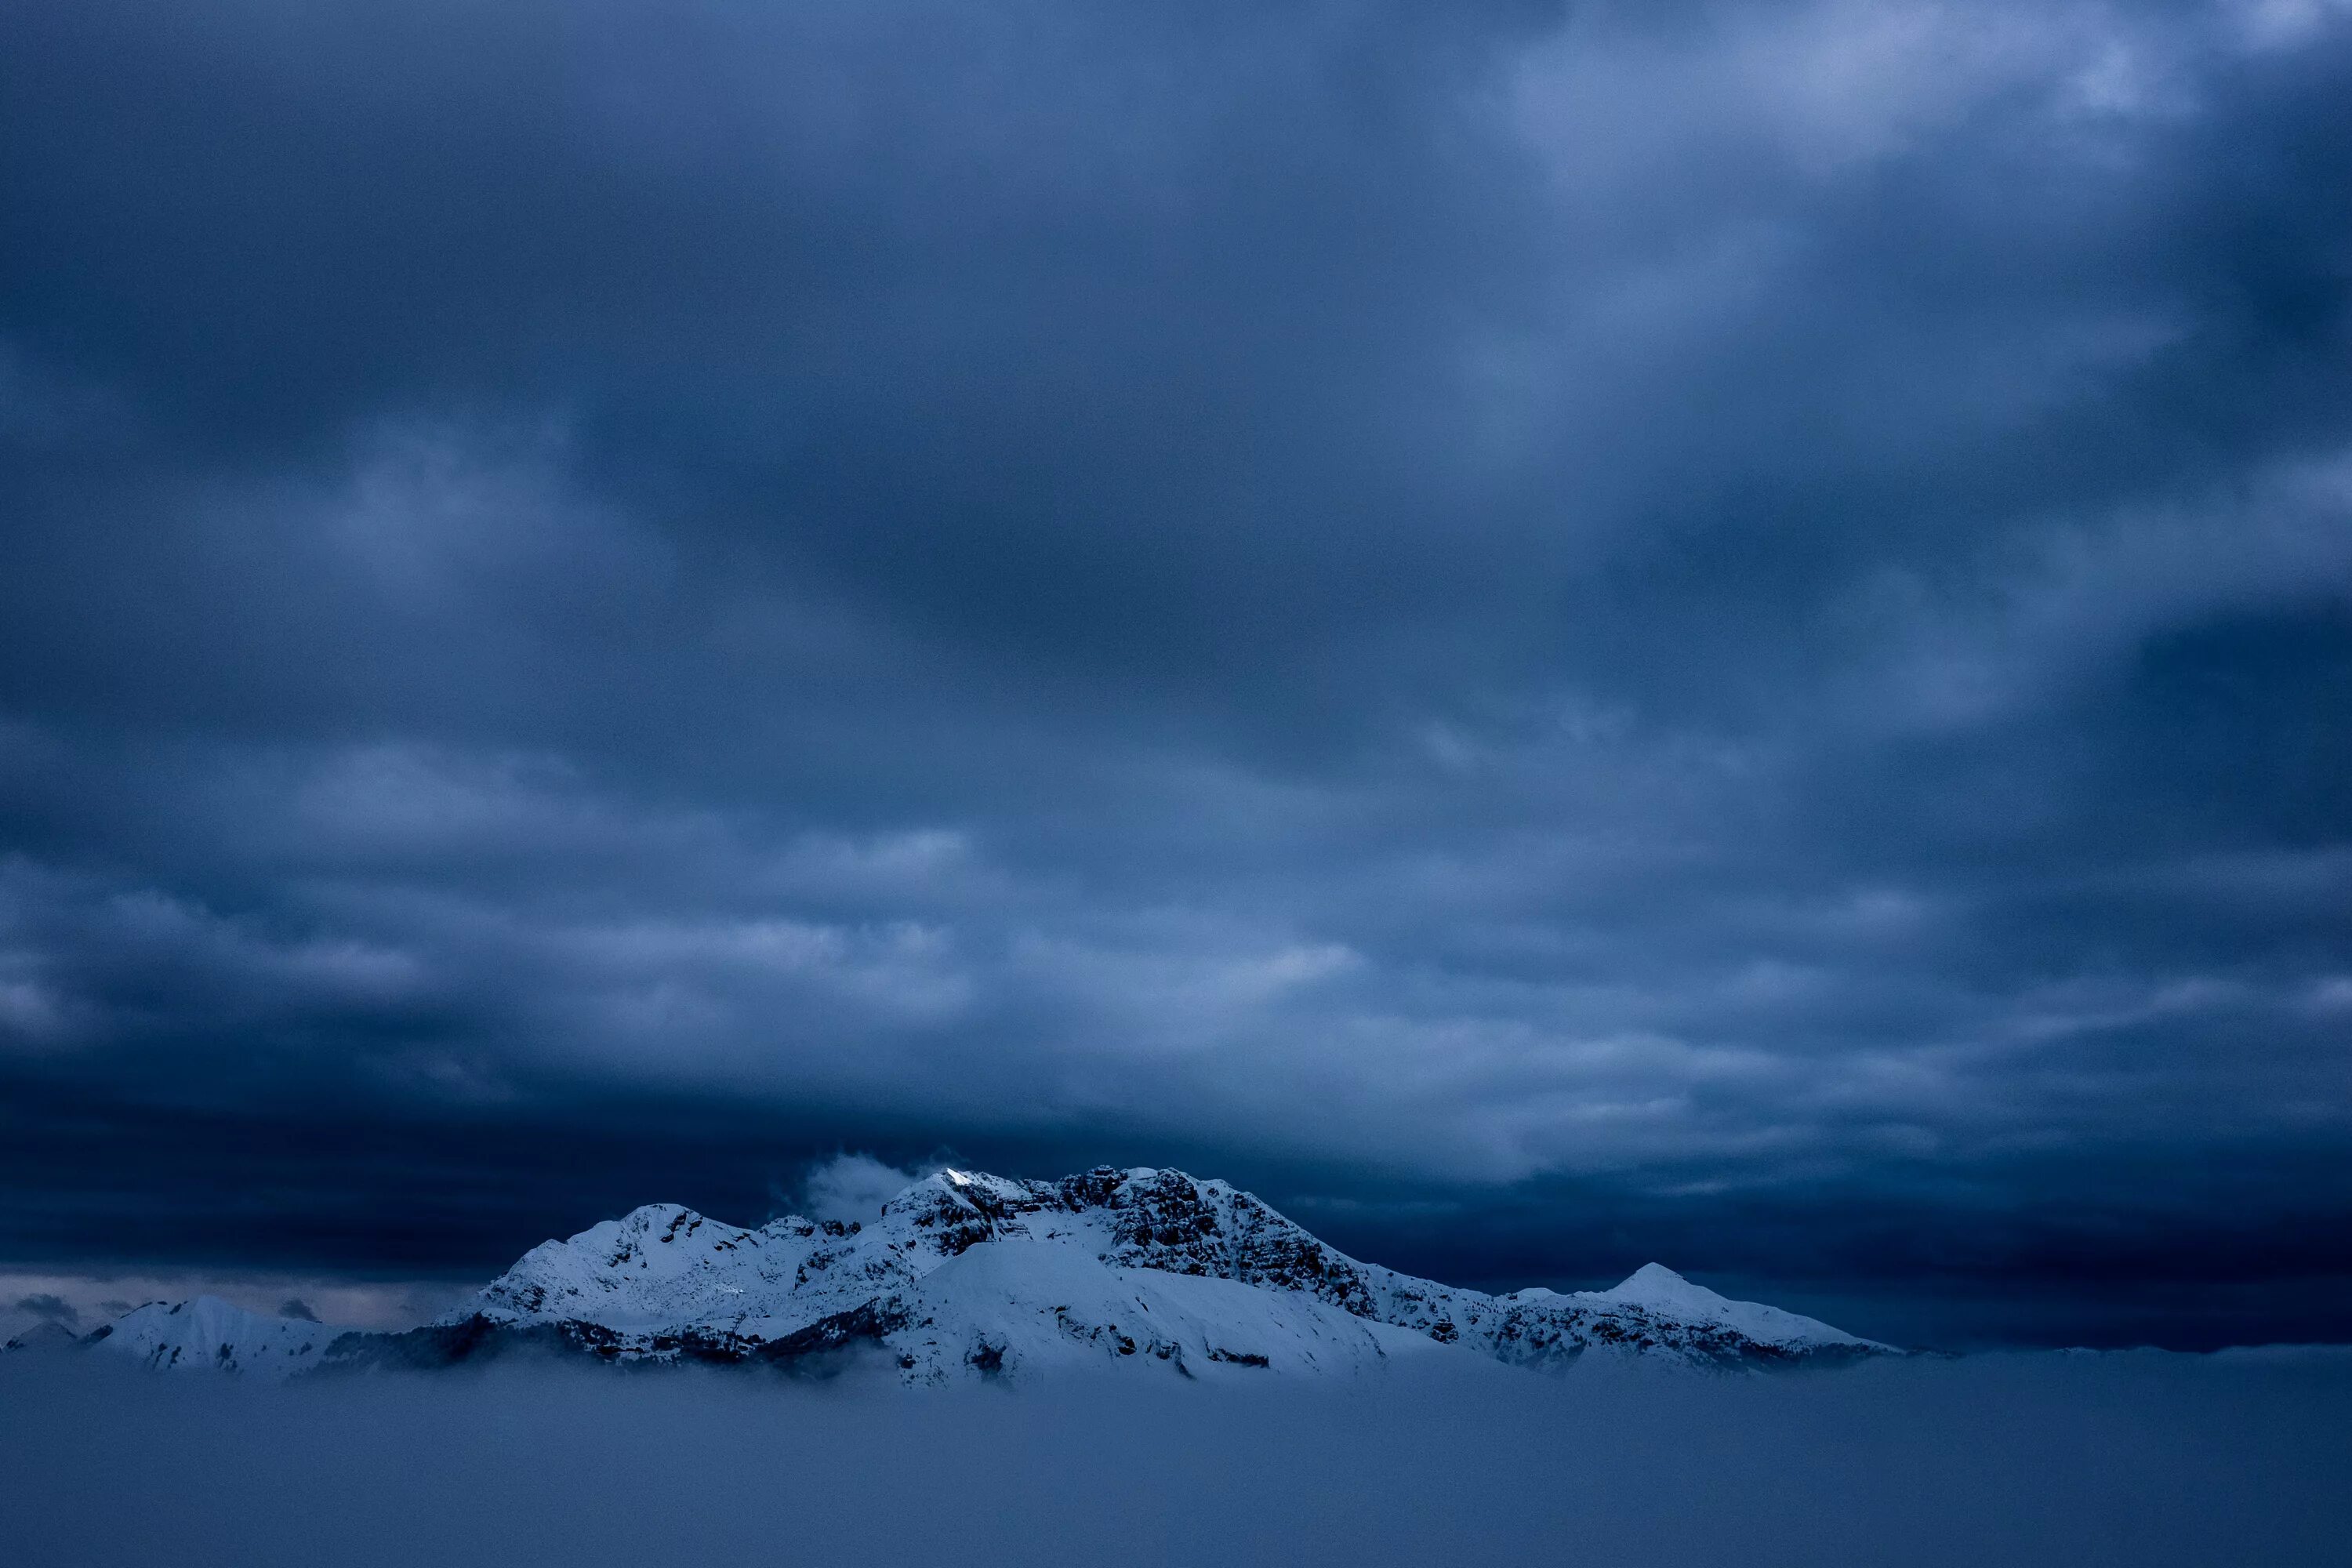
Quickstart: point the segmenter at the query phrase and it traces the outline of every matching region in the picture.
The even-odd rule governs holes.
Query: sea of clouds
[[[1870,1364],[1832,1373],[1719,1378],[1591,1363],[1559,1379],[1464,1362],[1358,1386],[1233,1391],[1104,1379],[919,1395],[856,1370],[821,1384],[722,1374],[617,1374],[551,1368],[265,1386],[205,1376],[157,1377],[72,1354],[0,1361],[0,1545],[23,1568],[157,1562],[194,1568],[436,1563],[1398,1563],[2067,1564],[2341,1563],[2352,1529],[2352,1350],[2227,1352],[2014,1355]]]

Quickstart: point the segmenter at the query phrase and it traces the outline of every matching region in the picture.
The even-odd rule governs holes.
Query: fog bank
[[[268,1388],[205,1377],[158,1379],[64,1356],[0,1363],[0,1543],[26,1568],[153,1561],[254,1568],[273,1564],[795,1563],[1484,1563],[2164,1564],[2339,1563],[2352,1513],[2341,1484],[2352,1457],[2352,1352],[2015,1356],[1867,1366],[1830,1374],[1721,1379],[1591,1366],[1559,1380],[1467,1364],[1360,1387],[1234,1394],[1085,1382],[959,1395],[908,1395],[854,1374],[822,1385],[727,1376],[622,1376],[534,1370]]]

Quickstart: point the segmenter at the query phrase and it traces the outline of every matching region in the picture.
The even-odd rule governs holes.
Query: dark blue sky
[[[64,1279],[254,1269],[331,1282],[478,1277],[539,1238],[656,1198],[756,1221],[841,1150],[1051,1175],[1103,1160],[1177,1163],[1240,1181],[1359,1255],[1469,1284],[1596,1284],[1652,1258],[1889,1337],[1948,1343],[2352,1338],[2352,9],[2334,0],[2182,3],[1225,4],[31,0],[10,8],[0,59],[0,1274]]]

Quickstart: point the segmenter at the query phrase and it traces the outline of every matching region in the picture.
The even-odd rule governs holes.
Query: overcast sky
[[[1599,1285],[1651,1258],[1885,1336],[1946,1342],[2352,1338],[2352,8],[2336,0],[1398,4],[1061,0],[19,0],[0,48],[0,1269],[58,1283],[251,1270],[341,1286],[482,1278],[536,1240],[658,1198],[751,1223],[805,1199],[810,1162],[845,1152],[1052,1176],[1100,1160],[1234,1178],[1360,1256],[1472,1285]]]

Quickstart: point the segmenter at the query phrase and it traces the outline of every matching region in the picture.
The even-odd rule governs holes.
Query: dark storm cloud
[[[1100,1158],[1179,1162],[1243,1179],[1357,1251],[1468,1280],[1589,1284],[1648,1259],[1843,1300],[1931,1335],[2340,1336],[2352,1324],[2346,1042],[2352,1026],[2352,427],[2349,17],[2312,5],[1248,6],[26,6],[1,60],[0,1029],[11,1253],[454,1273],[656,1195],[743,1219],[842,1149],[1048,1172]]]

